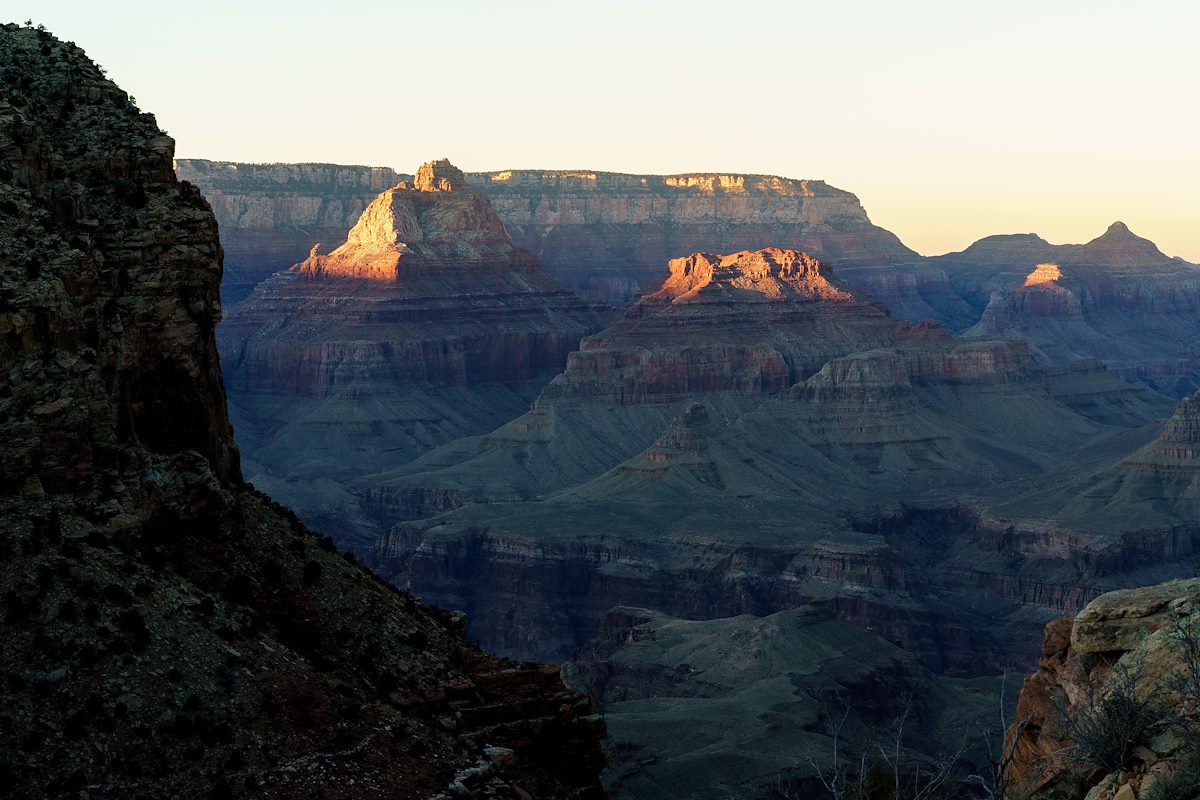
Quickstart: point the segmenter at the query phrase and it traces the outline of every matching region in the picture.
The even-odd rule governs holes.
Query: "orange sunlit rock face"
[[[1062,278],[1062,272],[1057,264],[1049,263],[1038,264],[1034,271],[1029,274],[1025,280],[1024,286],[1031,286],[1042,285],[1054,282]]]
[[[658,291],[647,296],[647,301],[667,300],[673,303],[697,299],[704,290],[708,296],[717,288],[746,294],[742,300],[787,300],[812,299],[849,301],[853,296],[828,281],[828,270],[809,254],[790,249],[766,248],[758,251],[744,251],[727,255],[696,253],[686,257],[673,259],[669,263],[670,276]]]
[[[462,172],[445,159],[422,164],[412,182],[403,181],[374,199],[348,234],[346,242],[329,254],[321,255],[317,246],[297,269],[302,279],[352,279],[376,281],[395,281],[405,276],[454,268],[479,268],[537,270],[537,262],[527,251],[514,247],[490,202],[467,184]]]

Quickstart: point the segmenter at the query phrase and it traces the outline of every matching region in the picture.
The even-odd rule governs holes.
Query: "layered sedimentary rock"
[[[580,171],[505,170],[471,175],[494,203],[514,240],[539,256],[551,274],[594,297],[612,302],[624,300],[637,290],[656,287],[661,282],[661,264],[695,251],[724,252],[775,246],[802,250],[836,266],[887,264],[920,259],[893,234],[872,224],[855,195],[819,181],[790,179],[774,176],[702,173],[660,176]]]
[[[1099,589],[1127,581],[1120,555],[1145,548],[1128,569],[1190,570],[1190,544],[1155,549],[1150,540],[1076,536],[1068,528],[1023,527],[986,509],[998,502],[1035,491],[1075,470],[1102,469],[1152,439],[1169,401],[1119,382],[1099,365],[1053,371],[1037,369],[1023,340],[956,339],[931,324],[896,323],[800,253],[770,250],[722,257],[698,255],[674,261],[663,288],[630,306],[623,320],[589,339],[525,415],[484,437],[459,441],[373,480],[367,501],[381,518],[396,520],[372,557],[385,576],[452,607],[471,610],[479,639],[510,654],[567,656],[592,635],[613,603],[642,606],[689,618],[768,613],[816,598],[828,599],[836,613],[921,653],[933,669],[965,673],[1005,665],[1018,643],[1052,612],[1082,607]]]
[[[1200,695],[1197,674],[1200,639],[1200,581],[1193,579],[1104,594],[1074,616],[1057,619],[1046,626],[1042,655],[1036,672],[1025,680],[1005,747],[1013,755],[1006,774],[1012,796],[1051,798],[1069,792],[1105,799],[1149,796],[1154,784],[1161,783],[1157,796],[1188,797],[1197,791],[1200,751],[1196,750],[1195,721]]]
[[[826,796],[825,781],[867,786],[884,769],[877,748],[887,747],[907,780],[915,780],[918,770],[928,779],[931,764],[946,754],[948,741],[965,750],[946,778],[947,796],[970,796],[969,773],[988,774],[979,745],[985,735],[995,741],[1017,695],[1015,686],[1007,695],[1009,708],[1003,708],[1000,678],[960,680],[932,676],[914,657],[874,635],[839,620],[825,606],[811,605],[766,616],[686,621],[643,609],[617,608],[608,613],[597,636],[571,665],[572,679],[586,683],[603,709],[610,732],[610,749],[619,760],[605,778],[611,796],[682,798]],[[834,772],[838,757],[843,773]]]
[[[468,180],[492,202],[514,242],[536,254],[550,274],[591,299],[620,305],[640,289],[658,286],[664,262],[697,251],[723,252],[779,246],[805,250],[837,266],[875,266],[922,260],[891,233],[872,224],[855,195],[821,182],[765,176],[708,173],[664,176],[578,171],[509,170],[468,174]],[[317,242],[337,244],[358,213],[379,191],[401,179],[388,169],[321,165],[253,165],[190,159],[176,162],[180,176],[197,184],[214,205],[234,271],[226,280],[226,301],[246,296],[246,281],[257,281],[296,262]],[[945,283],[945,277],[916,268],[921,283]]]
[[[1019,336],[1029,341],[1036,358],[1045,363],[1064,364],[1087,358],[1099,359],[1128,379],[1143,382],[1169,395],[1180,396],[1200,388],[1200,364],[1196,356],[1200,335],[1200,267],[1164,255],[1152,242],[1137,236],[1119,221],[1096,239],[1083,245],[1051,245],[1035,236],[990,237],[961,252],[930,260],[947,271],[962,296],[981,310],[979,320],[966,334],[977,336]]]
[[[1114,465],[1088,478],[1079,492],[1062,512],[1093,528],[1129,527],[1131,519],[1148,529],[1185,527],[1200,532],[1200,392],[1180,402],[1156,439]]]
[[[965,299],[952,281],[952,273],[928,258],[909,258],[901,261],[839,267],[839,274],[850,285],[884,302],[894,318],[914,321],[935,320],[950,331],[959,332],[975,324],[981,312]]]
[[[345,543],[362,548],[373,536],[371,524],[344,486],[369,473],[400,465],[429,449],[462,436],[484,433],[523,413],[540,388],[559,371],[582,337],[600,327],[603,315],[543,273],[534,257],[511,243],[493,209],[447,161],[423,165],[415,179],[384,191],[368,206],[343,245],[324,255],[315,248],[307,260],[261,284],[250,299],[230,312],[219,333],[228,386],[252,481]]]
[[[200,187],[220,225],[221,241],[225,254],[225,272],[222,282],[222,299],[227,306],[246,298],[256,285],[274,273],[301,261],[316,243],[325,243],[328,249],[343,241],[347,232],[378,193],[407,178],[389,168],[326,164],[252,164],[194,159],[175,159],[177,176]]]
[[[529,412],[484,437],[462,440],[372,481],[370,502],[382,517],[405,518],[427,497],[510,499],[544,494],[600,474],[647,447],[678,412],[677,404],[700,397],[723,417],[736,416],[808,377],[833,357],[890,344],[898,326],[876,302],[857,297],[831,279],[828,270],[804,254],[786,250],[768,249],[723,256],[699,254],[671,261],[665,288],[630,305],[620,321],[583,341],[579,351],[570,355],[565,370],[547,386]],[[432,485],[421,476],[436,470]]]
[[[429,796],[466,786],[508,797],[599,796],[601,722],[591,715],[587,699],[563,686],[555,669],[521,666],[489,656],[463,640],[460,620],[383,584],[302,526],[294,516],[243,484],[226,411],[213,329],[220,316],[221,255],[213,213],[194,187],[177,181],[171,166],[173,143],[77,48],[40,31],[5,25],[0,34],[0,359],[4,372],[0,414],[0,671],[5,687],[0,719],[0,794],[7,796],[336,797]]]

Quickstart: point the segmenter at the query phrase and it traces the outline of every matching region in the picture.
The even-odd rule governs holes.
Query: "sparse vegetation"
[[[881,731],[864,732],[856,746],[849,748],[845,738],[847,725],[853,706],[844,695],[838,694],[840,709],[827,709],[825,714],[831,745],[830,759],[825,763],[809,762],[822,786],[833,800],[931,800],[960,796],[964,777],[960,766],[965,746],[936,758],[915,758],[905,745],[905,732],[915,706],[912,696],[905,697],[903,709],[887,728]],[[782,798],[803,796],[789,789],[782,782],[777,789]]]
[[[1140,800],[1193,800],[1200,795],[1200,754],[1193,751],[1190,755],[1181,760],[1173,771],[1153,781],[1141,796]]]
[[[1166,721],[1172,713],[1155,686],[1142,686],[1144,671],[1140,662],[1117,662],[1104,680],[1089,685],[1089,693],[1074,705],[1058,705],[1059,717],[1081,759],[1111,772],[1120,771],[1130,765],[1136,747],[1155,724]]]

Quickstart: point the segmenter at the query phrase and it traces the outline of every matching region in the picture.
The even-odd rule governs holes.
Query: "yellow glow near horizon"
[[[506,3],[359,0],[353,14],[326,2],[210,0],[201,15],[193,4],[128,0],[9,0],[9,19],[33,18],[64,39],[75,40],[177,140],[179,156],[257,162],[321,162],[389,165],[405,170],[435,154],[445,154],[466,171],[536,168],[659,174],[699,172],[819,179],[859,195],[872,219],[924,254],[958,250],[991,233],[1036,232],[1053,242],[1087,242],[1119,218],[1167,252],[1200,262],[1200,157],[1200,106],[1195,102],[1194,77],[1200,74],[1200,5],[1188,0],[1071,0],[970,4],[950,0],[813,2],[615,1],[602,5],[523,0]]]

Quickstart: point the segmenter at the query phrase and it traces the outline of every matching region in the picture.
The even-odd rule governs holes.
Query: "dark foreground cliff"
[[[213,213],[195,188],[174,178],[171,141],[79,49],[42,32],[9,25],[0,33],[0,358],[5,374],[0,384],[0,682],[0,797],[428,797],[481,789],[502,797],[597,797],[602,723],[590,714],[588,699],[562,685],[556,668],[515,664],[488,655],[464,640],[460,620],[381,583],[278,506],[244,485],[228,421],[213,331],[220,314],[221,255]]]

